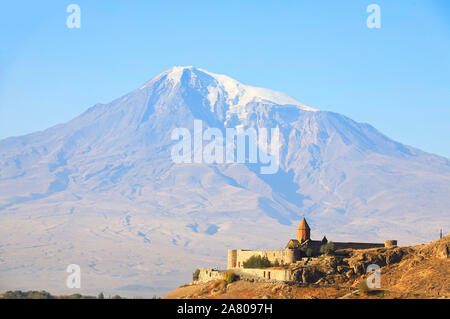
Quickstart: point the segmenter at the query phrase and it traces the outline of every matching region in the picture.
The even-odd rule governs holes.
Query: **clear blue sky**
[[[138,87],[157,74],[174,65],[193,65],[213,72],[226,74],[244,83],[283,91],[311,106],[340,113],[358,121],[370,123],[387,135],[401,142],[450,158],[450,1],[380,1],[335,1],[254,1],[212,0],[204,1],[90,1],[84,0],[26,1],[2,2],[0,15],[0,138],[26,134],[69,120],[96,103],[106,103]],[[81,6],[81,29],[67,29],[66,24],[66,8],[71,2]],[[381,7],[381,29],[368,29],[366,25],[366,8],[373,2]]]

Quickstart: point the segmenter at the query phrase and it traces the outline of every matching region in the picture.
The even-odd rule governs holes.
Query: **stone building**
[[[303,218],[300,223],[297,229],[297,238],[289,240],[284,249],[274,250],[240,250],[234,249],[228,251],[227,269],[243,269],[244,267],[243,263],[253,256],[267,257],[272,264],[277,263],[281,265],[288,265],[298,261],[305,256],[305,252],[308,248],[313,256],[320,254],[320,247],[328,242],[327,238],[324,236],[322,240],[311,240],[311,230],[305,218]],[[364,249],[386,247],[394,247],[397,241],[391,240],[385,242],[385,244],[381,243],[342,242],[333,242],[336,250],[345,249]]]
[[[297,228],[297,238],[289,240],[284,249],[274,250],[228,250],[227,269],[232,271],[242,279],[247,279],[266,282],[286,282],[298,280],[294,268],[288,267],[272,267],[260,269],[250,268],[244,268],[244,262],[253,256],[267,257],[272,264],[287,265],[295,264],[300,265],[313,264],[317,258],[306,258],[305,255],[307,249],[312,256],[319,256],[321,246],[329,242],[325,236],[320,240],[311,240],[311,229],[304,217]],[[384,244],[380,243],[340,242],[333,242],[336,250],[349,249],[364,249],[385,247],[392,248],[397,246],[397,240],[386,240]],[[223,279],[228,270],[206,269],[199,269],[198,278],[191,283],[207,282],[212,280]]]

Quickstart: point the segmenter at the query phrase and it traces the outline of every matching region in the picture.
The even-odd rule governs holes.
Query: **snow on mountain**
[[[231,78],[192,67],[174,67],[155,77],[141,87],[107,104],[97,104],[69,122],[52,127],[44,131],[0,141],[0,289],[47,289],[53,292],[72,292],[65,289],[66,267],[72,263],[80,264],[83,275],[83,291],[87,293],[110,292],[134,296],[160,294],[190,280],[191,273],[198,266],[224,266],[227,248],[280,248],[295,234],[296,223],[304,216],[308,217],[313,239],[326,235],[331,240],[371,240],[398,239],[401,245],[434,240],[440,228],[448,229],[450,225],[450,164],[448,159],[423,152],[390,139],[368,124],[359,123],[339,114],[313,109],[283,93],[245,85]],[[170,158],[172,130],[178,126],[192,130],[194,119],[202,119],[206,126],[220,128],[279,127],[281,135],[280,171],[273,175],[261,175],[257,164],[174,164]]]
[[[213,106],[221,96],[226,96],[229,103],[233,106],[239,105],[243,107],[249,103],[255,101],[266,101],[281,105],[295,105],[304,110],[313,111],[317,111],[298,101],[286,94],[269,89],[256,87],[243,84],[236,80],[225,75],[217,74],[198,68],[198,69],[191,66],[186,67],[180,66],[175,66],[157,76],[155,79],[159,79],[163,78],[175,85],[181,82],[182,76],[188,72],[191,76],[191,84],[194,84],[197,80],[206,82],[206,87],[209,92],[208,99]],[[151,81],[145,85],[140,89],[145,89]]]

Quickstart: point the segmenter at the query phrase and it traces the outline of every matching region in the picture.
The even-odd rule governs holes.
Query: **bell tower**
[[[304,241],[310,240],[310,228],[308,224],[307,223],[305,218],[303,218],[299,225],[297,229],[297,240],[301,243],[306,242]]]

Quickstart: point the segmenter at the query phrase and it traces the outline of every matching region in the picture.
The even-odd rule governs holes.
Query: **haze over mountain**
[[[45,289],[56,293],[65,292],[66,268],[70,263],[80,264],[82,271],[82,292],[119,292],[123,295],[146,296],[161,294],[189,281],[192,271],[198,266],[225,266],[226,248],[281,248],[294,236],[298,221],[305,215],[312,229],[312,238],[320,239],[325,234],[329,240],[381,241],[398,238],[400,245],[430,241],[437,237],[440,228],[450,229],[450,160],[393,141],[368,124],[356,122],[342,115],[312,108],[283,93],[245,85],[231,78],[192,67],[174,67],[157,76],[139,88],[108,104],[97,104],[69,122],[25,136],[8,138],[0,141],[0,289]],[[280,170],[274,175],[261,175],[257,164],[174,164],[171,159],[171,133],[174,128],[185,127],[192,132],[194,119],[201,119],[204,126],[220,128],[279,127],[281,135]]]

